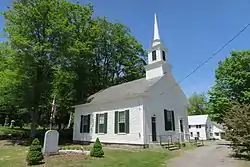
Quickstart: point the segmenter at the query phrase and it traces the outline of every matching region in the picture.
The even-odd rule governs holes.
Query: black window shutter
[[[174,111],[170,111],[172,112],[172,127],[173,125],[172,130],[175,131],[175,122]]]
[[[88,128],[87,133],[90,133],[90,119],[91,115],[89,113],[88,118]]]
[[[168,127],[167,124],[168,126],[167,119],[167,110],[164,110],[164,117],[165,127],[165,131],[169,130],[168,129]]]
[[[115,134],[119,133],[118,132],[118,111],[115,111],[115,120],[114,125],[115,123],[114,130]]]
[[[99,114],[96,114],[96,123],[95,132],[98,133],[98,129],[99,119]]]
[[[125,129],[126,127],[125,132],[128,133],[129,133],[129,126],[130,128],[129,123],[129,110],[126,110],[125,113]]]
[[[104,116],[104,133],[107,133],[107,114],[109,113],[105,113]]]
[[[162,51],[162,55],[164,62],[166,60],[165,55],[165,51]]]
[[[83,133],[83,115],[81,115],[80,126],[80,133]]]

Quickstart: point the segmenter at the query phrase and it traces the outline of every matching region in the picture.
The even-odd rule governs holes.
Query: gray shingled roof
[[[223,130],[224,129],[223,125],[215,122],[211,122],[220,129]]]
[[[92,95],[88,98],[88,104],[97,103],[101,103],[105,102],[114,101],[141,94],[145,92],[161,78],[162,77],[157,77],[152,79],[146,80],[146,78],[143,78],[129,82],[118,85],[116,85],[100,91]]]

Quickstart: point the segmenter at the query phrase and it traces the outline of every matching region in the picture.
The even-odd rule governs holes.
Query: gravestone
[[[9,117],[7,116],[6,115],[5,120],[4,126],[8,126],[9,124]]]
[[[51,155],[58,154],[59,147],[58,149],[59,134],[58,131],[54,130],[48,130],[45,134],[44,138],[43,153],[43,154],[47,155]]]
[[[11,120],[11,123],[10,128],[14,128],[15,124],[15,120]]]

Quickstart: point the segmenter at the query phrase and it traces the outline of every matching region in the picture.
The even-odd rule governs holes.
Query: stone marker
[[[58,131],[54,130],[48,130],[45,134],[44,141],[43,150],[43,154],[47,155],[51,155],[58,154],[59,147],[58,149],[59,134]]]

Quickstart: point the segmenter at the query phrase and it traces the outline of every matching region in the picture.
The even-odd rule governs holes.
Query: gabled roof
[[[106,89],[100,91],[90,96],[89,97],[86,104],[90,105],[91,104],[103,103],[108,102],[119,100],[126,98],[140,95],[148,91],[150,87],[154,85],[157,81],[158,81],[163,77],[158,77],[150,79],[143,78],[129,82],[118,85],[112,86]],[[78,105],[74,107],[81,106],[79,105]]]
[[[217,122],[213,122],[211,123],[219,129],[223,131],[224,131],[223,125],[221,124],[215,123]]]
[[[202,125],[206,124],[208,117],[208,115],[191,115],[193,116],[188,116],[188,119],[189,125]]]

